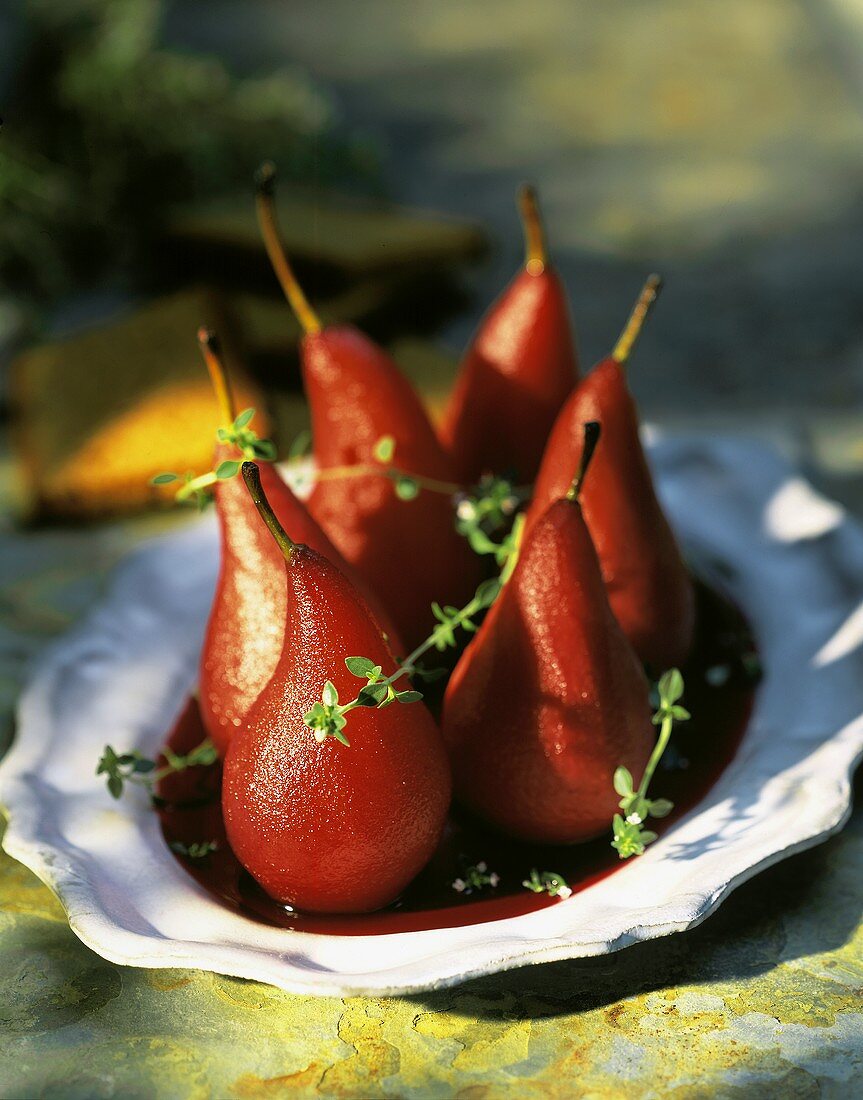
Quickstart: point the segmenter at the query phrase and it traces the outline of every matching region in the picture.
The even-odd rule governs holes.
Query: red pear
[[[550,843],[580,842],[609,829],[618,804],[612,777],[620,764],[640,776],[653,745],[647,680],[639,662],[612,614],[591,538],[577,497],[599,426],[589,424],[588,443],[579,477],[567,496],[553,503],[524,536],[517,564],[483,624],[461,658],[447,687],[442,728],[453,768],[456,796],[471,810],[506,833],[521,839]]]
[[[353,326],[324,327],[310,306],[289,265],[278,232],[272,196],[273,170],[264,168],[259,176],[258,208],[262,230],[271,260],[285,293],[305,331],[301,347],[303,381],[311,413],[314,455],[319,475],[307,507],[345,559],[387,607],[405,643],[412,648],[428,634],[432,601],[461,604],[472,595],[479,577],[479,562],[455,530],[452,497],[460,488],[419,397],[389,355]],[[400,499],[386,466],[376,457],[376,444],[386,437],[393,441],[395,465],[403,472],[421,479],[419,483],[402,480],[403,494],[416,492],[416,499]]]
[[[474,483],[486,472],[512,475],[526,483],[534,480],[547,438],[561,408],[578,378],[578,364],[565,290],[559,276],[550,265],[534,191],[525,187],[519,196],[527,243],[525,265],[487,313],[465,355],[443,422],[441,436],[452,457],[457,476],[466,483]]]
[[[359,707],[351,710],[343,735],[350,744],[310,729],[303,717],[317,704],[332,702],[334,693],[344,702],[352,700],[362,683],[346,669],[345,658],[366,655],[382,667],[381,676],[391,675],[397,667],[388,645],[358,592],[333,564],[310,548],[291,543],[268,506],[252,463],[243,465],[244,478],[279,551],[287,601],[284,642],[274,674],[230,747],[224,769],[223,810],[229,841],[238,859],[269,895],[280,902],[310,912],[361,912],[375,910],[393,901],[430,858],[440,837],[450,800],[450,773],[440,736],[425,706],[393,704],[383,709]]]
[[[639,436],[638,412],[626,382],[624,366],[644,318],[658,293],[660,282],[655,275],[647,282],[616,349],[581,382],[561,412],[548,443],[527,520],[528,528],[542,517],[549,505],[565,492],[571,470],[578,465],[582,451],[584,422],[600,420],[604,437],[582,495],[582,510],[598,555],[611,606],[623,630],[643,662],[655,672],[682,665],[690,650],[694,631],[695,605],[692,582],[658,498]]]
[[[215,500],[220,532],[221,564],[200,662],[199,687],[201,714],[210,737],[221,755],[275,669],[282,647],[287,601],[282,554],[262,523],[241,479],[234,475],[216,481]],[[260,478],[281,526],[349,573],[335,548],[272,465],[261,463]],[[214,334],[202,329],[198,338],[216,392],[224,429],[231,429],[235,415],[229,384]],[[221,442],[216,445],[214,469],[227,462],[241,463],[244,454],[234,442]],[[393,631],[382,609],[373,609],[385,631]],[[392,633],[392,644],[402,645]]]

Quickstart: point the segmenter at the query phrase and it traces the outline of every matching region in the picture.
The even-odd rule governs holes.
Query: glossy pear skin
[[[364,601],[337,568],[307,547],[297,547],[282,568],[288,595],[287,629],[277,670],[230,747],[224,769],[223,812],[230,844],[238,859],[272,898],[307,912],[370,912],[392,902],[431,857],[442,831],[450,799],[450,772],[441,737],[424,705],[394,703],[382,710],[357,708],[348,715],[349,748],[329,737],[320,745],[303,722],[303,716],[320,697],[324,681],[331,678],[343,703],[353,698],[363,684],[345,668],[345,657],[367,655],[383,666],[383,676],[395,671],[395,661]]]
[[[560,500],[553,504],[525,537],[517,567],[455,669],[445,696],[443,731],[453,768],[456,797],[470,809],[502,831],[520,839],[548,843],[573,843],[608,831],[619,800],[613,786],[614,769],[624,764],[638,781],[654,744],[647,682],[637,657],[624,637],[610,609],[590,536],[576,501]]]
[[[199,680],[200,707],[205,726],[220,755],[224,756],[229,742],[274,671],[281,653],[286,615],[286,591],[282,553],[261,520],[240,475],[217,482],[215,492],[221,547],[221,566],[200,661]],[[259,469],[262,486],[282,526],[297,540],[304,542],[338,564],[341,560],[336,550],[274,467],[261,461]],[[231,444],[217,445],[214,469],[223,461],[239,459],[239,451]],[[378,609],[374,608],[385,630],[393,630]],[[402,644],[394,636],[392,644]]]
[[[459,478],[468,485],[477,482],[483,473],[514,474],[520,482],[531,482],[536,475],[550,429],[578,378],[578,363],[565,289],[558,275],[548,267],[537,275],[523,269],[486,314],[466,353],[443,422],[441,436]]]
[[[423,491],[412,501],[399,500],[389,477],[373,475],[317,481],[308,501],[309,510],[343,556],[384,603],[406,645],[412,648],[426,637],[432,624],[430,605],[433,601],[461,606],[472,595],[479,578],[479,565],[464,539],[455,532],[451,498],[443,493]],[[311,412],[315,459],[319,468],[372,463],[378,465],[372,450],[380,438],[389,435],[395,439],[395,465],[400,469],[450,483],[454,479],[451,468],[418,397],[395,363],[378,347],[356,329],[348,326],[327,328],[304,338],[302,348],[304,384]]]
[[[695,620],[694,587],[659,501],[639,437],[638,413],[620,364],[610,357],[602,361],[580,384],[562,411],[550,437],[536,485],[527,524],[537,521],[551,502],[564,494],[582,453],[584,423],[593,419],[602,422],[602,441],[594,457],[581,496],[584,516],[596,548],[613,612],[642,661],[657,674],[684,663],[692,645]]]

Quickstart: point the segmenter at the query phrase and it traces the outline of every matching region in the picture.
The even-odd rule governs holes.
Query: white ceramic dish
[[[819,497],[771,450],[739,441],[665,441],[652,449],[662,494],[688,554],[745,610],[758,640],[765,671],[752,720],[735,759],[707,796],[639,859],[566,901],[526,915],[464,927],[363,937],[322,935],[271,928],[226,909],[192,881],[167,849],[144,796],[112,801],[93,768],[104,743],[154,752],[190,690],[217,567],[217,544],[213,519],[147,545],[121,566],[103,603],[85,623],[46,653],[20,703],[17,740],[0,769],[0,797],[10,816],[3,847],[58,893],[78,937],[108,960],[138,966],[203,968],[271,983],[289,990],[323,995],[394,994],[422,990],[529,963],[610,952],[639,941],[687,929],[707,917],[736,885],[777,861],[840,829],[849,811],[849,778],[863,746],[863,532],[839,508]]]

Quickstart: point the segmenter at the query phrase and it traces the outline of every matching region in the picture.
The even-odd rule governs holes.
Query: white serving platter
[[[326,995],[393,995],[430,989],[525,964],[607,953],[637,942],[690,928],[707,917],[738,884],[779,860],[839,830],[849,814],[851,773],[863,750],[863,531],[837,506],[819,497],[773,450],[735,439],[659,441],[651,451],[662,495],[688,556],[744,610],[757,638],[765,673],[741,749],[707,796],[642,855],[611,876],[564,901],[525,915],[463,927],[365,936],[332,936],[269,927],[228,909],[193,882],[165,846],[156,816],[142,795],[114,802],[93,770],[104,743],[155,753],[193,685],[197,658],[217,569],[217,537],[212,517],[144,546],[120,567],[103,602],[88,619],[45,654],[20,702],[16,741],[0,768],[0,798],[10,818],[3,846],[54,890],[66,908],[72,930],[93,950],[113,962],[137,966],[201,968],[262,981],[296,992]]]

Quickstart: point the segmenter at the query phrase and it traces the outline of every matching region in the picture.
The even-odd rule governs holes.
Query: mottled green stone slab
[[[552,964],[481,980],[441,993],[402,999],[300,998],[263,985],[195,971],[127,969],[103,961],[78,942],[65,923],[62,908],[32,875],[4,856],[0,865],[0,1090],[3,1096],[166,1098],[329,1096],[360,1097],[707,1097],[854,1097],[863,1087],[863,935],[858,926],[863,890],[863,813],[858,812],[845,834],[766,873],[739,891],[700,929],[600,959]]]

